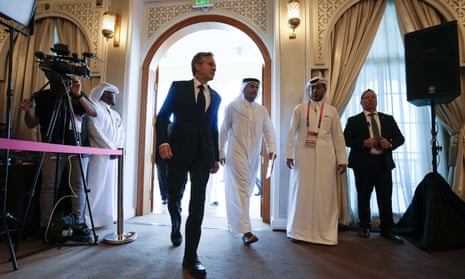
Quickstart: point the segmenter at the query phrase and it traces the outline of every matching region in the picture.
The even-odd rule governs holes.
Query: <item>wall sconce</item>
[[[300,22],[299,10],[300,4],[298,0],[289,0],[287,5],[288,9],[288,25],[290,29],[289,36],[290,39],[295,39],[296,37],[295,29],[299,26]]]
[[[120,15],[117,13],[110,10],[104,13],[103,16],[102,33],[104,37],[108,40],[113,38],[113,46],[115,47],[119,47],[120,43]]]

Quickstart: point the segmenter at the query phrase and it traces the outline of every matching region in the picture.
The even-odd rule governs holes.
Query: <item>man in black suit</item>
[[[182,242],[182,236],[180,232],[181,220],[181,204],[188,173],[189,175],[191,189],[189,205],[189,212],[185,228],[186,241],[183,262],[183,267],[187,269],[191,275],[197,278],[202,278],[206,276],[205,268],[198,259],[197,250],[201,234],[201,228],[204,212],[206,188],[210,173],[215,173],[219,167],[218,130],[218,109],[222,99],[217,92],[208,86],[207,82],[214,78],[216,67],[212,52],[199,52],[193,57],[191,65],[194,79],[186,81],[176,81],[172,83],[167,96],[157,116],[156,129],[160,155],[168,164],[167,184],[168,196],[168,208],[171,218],[172,226],[171,239],[173,246],[179,246]]]
[[[344,135],[347,147],[350,147],[349,162],[348,166],[353,169],[357,191],[359,223],[359,235],[364,238],[368,238],[370,233],[371,224],[370,201],[372,191],[375,187],[380,217],[380,235],[397,243],[403,243],[403,240],[393,232],[392,199],[392,170],[395,166],[392,155],[392,151],[404,143],[404,138],[393,117],[384,113],[376,112],[377,102],[377,98],[376,94],[373,90],[369,89],[364,91],[361,97],[361,104],[364,110],[363,112],[349,118],[344,131]]]

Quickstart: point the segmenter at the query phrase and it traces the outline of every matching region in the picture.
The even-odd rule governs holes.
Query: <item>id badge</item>
[[[309,132],[308,131],[307,136],[305,143],[305,146],[308,147],[315,147],[317,143],[318,132]]]
[[[82,127],[82,117],[80,116],[75,116],[74,119],[76,127],[76,131],[77,133],[81,133]],[[69,130],[73,131],[72,123],[70,120],[69,125]]]

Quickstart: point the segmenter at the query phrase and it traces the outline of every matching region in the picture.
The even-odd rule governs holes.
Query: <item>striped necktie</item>
[[[379,142],[380,137],[381,139],[379,128],[377,123],[374,117],[375,113],[370,113],[369,116],[370,116],[370,120],[372,128],[373,136],[378,140],[375,145],[376,150],[377,149],[381,149]]]

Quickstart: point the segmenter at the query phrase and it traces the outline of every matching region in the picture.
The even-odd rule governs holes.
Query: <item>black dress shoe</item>
[[[404,242],[400,236],[392,232],[387,232],[389,233],[380,233],[381,237],[388,239],[398,244],[403,244]]]
[[[182,263],[183,268],[187,269],[187,270],[192,277],[197,278],[205,278],[206,276],[206,270],[204,266],[202,265],[200,261],[196,260],[192,262],[188,261],[183,261],[183,265]]]
[[[182,241],[182,236],[180,232],[178,231],[173,231],[170,236],[172,244],[176,247],[181,245]]]
[[[367,228],[360,228],[358,232],[358,235],[363,238],[369,238],[370,234],[370,230]]]

